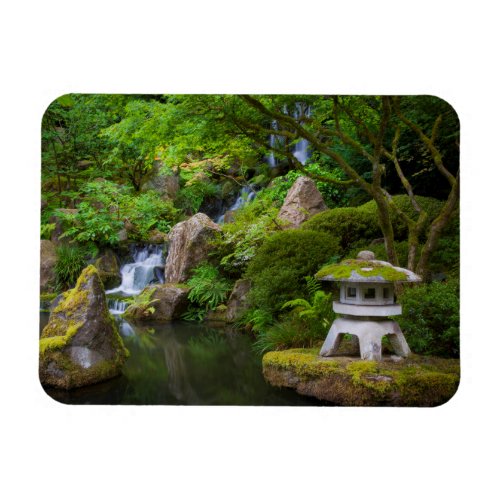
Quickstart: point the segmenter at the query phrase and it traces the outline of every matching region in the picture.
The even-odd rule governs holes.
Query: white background
[[[500,355],[498,316],[498,267],[498,128],[498,18],[491,2],[421,1],[409,4],[398,1],[304,2],[238,1],[181,2],[40,1],[2,3],[0,21],[2,63],[0,120],[1,126],[1,274],[0,382],[1,386],[0,491],[2,498],[74,499],[101,498],[364,498],[498,498],[498,359]],[[41,116],[52,99],[69,92],[206,93],[295,93],[436,94],[454,105],[461,120],[462,206],[462,382],[458,393],[447,405],[433,409],[186,407],[100,407],[64,406],[49,399],[39,386],[37,374],[40,172],[39,131]]]

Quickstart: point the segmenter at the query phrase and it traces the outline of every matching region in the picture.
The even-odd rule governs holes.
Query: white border
[[[2,498],[21,498],[33,494],[40,498],[73,497],[153,498],[164,495],[174,498],[312,498],[322,495],[380,498],[464,497],[471,496],[489,498],[497,490],[495,460],[488,460],[488,450],[498,448],[498,328],[487,311],[495,312],[495,304],[482,293],[480,302],[470,291],[470,281],[497,282],[498,264],[489,269],[487,257],[497,248],[498,180],[498,77],[497,62],[498,30],[492,2],[433,2],[426,0],[407,5],[397,1],[311,2],[193,2],[67,2],[47,0],[43,2],[15,2],[2,7],[2,197],[2,307],[4,323],[1,346],[2,420]],[[51,99],[68,92],[213,93],[301,93],[434,94],[446,99],[456,108],[462,123],[462,384],[453,401],[437,409],[110,407],[71,407],[54,403],[45,396],[37,382],[37,323],[39,167],[39,121]]]

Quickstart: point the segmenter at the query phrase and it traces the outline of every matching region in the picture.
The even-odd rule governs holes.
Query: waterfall
[[[292,153],[299,162],[304,165],[309,157],[310,156],[309,147],[308,149],[309,143],[306,139],[300,139],[293,147]],[[301,119],[305,117],[308,118],[311,116],[311,106],[299,102],[295,104],[295,108],[293,112],[293,117],[301,123]],[[277,145],[283,144],[283,138],[277,134],[271,134],[269,138],[269,144],[270,148],[274,148]],[[267,163],[270,168],[276,168],[277,163],[272,149],[267,157]],[[271,124],[272,129],[278,131],[278,126],[277,121],[273,120]],[[283,113],[288,115],[289,113],[286,104],[283,108]]]
[[[293,154],[295,157],[301,164],[305,164],[310,155],[308,148],[309,142],[305,139],[301,139],[294,145]],[[302,103],[297,103],[293,114],[294,118],[300,121],[300,118],[305,117],[310,117],[311,113],[310,106]]]
[[[272,148],[274,148],[276,143],[276,136],[275,134],[271,134],[269,138],[269,144],[271,149],[270,153],[267,158],[267,161],[269,168],[275,168],[277,163]],[[273,120],[271,126],[273,130],[278,130],[277,120]]]
[[[156,281],[162,281],[162,276],[158,271],[166,264],[162,255],[162,246],[156,245],[148,245],[142,248],[134,247],[132,252],[133,262],[125,264],[121,269],[121,273],[122,281],[119,287],[106,291],[107,294],[115,293],[119,293],[130,296],[139,294],[150,283]]]
[[[118,299],[111,299],[111,298],[107,300],[107,302],[108,308],[110,313],[116,315],[124,314],[123,313],[128,306],[130,304],[126,302],[126,301]]]
[[[237,198],[235,202],[222,214],[215,219],[215,221],[218,225],[224,223],[224,218],[226,213],[234,211],[240,208],[250,202],[255,198],[255,191],[251,187],[247,186],[243,186],[239,193]]]

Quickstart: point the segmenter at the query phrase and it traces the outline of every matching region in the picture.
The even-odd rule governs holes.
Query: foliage
[[[268,189],[273,200],[281,206],[284,201],[288,191],[296,180],[305,173],[295,170],[290,170],[287,174],[274,178]],[[328,207],[332,207],[343,206],[347,204],[348,200],[345,189],[323,181],[318,180],[314,181],[324,200]],[[319,163],[308,163],[306,167],[306,173],[315,173],[325,175],[326,173]],[[340,180],[345,180],[345,176],[339,168],[334,168],[328,172],[331,177]]]
[[[55,211],[57,215],[70,227],[63,235],[68,236],[79,242],[91,242],[103,246],[112,246],[119,242],[119,232],[128,221],[128,239],[140,241],[147,241],[150,231],[154,229],[167,233],[178,218],[178,212],[173,206],[171,202],[162,200],[158,194],[154,192],[135,194],[131,193],[129,188],[107,181],[103,180],[98,182],[88,182],[81,190],[86,199],[78,204],[78,210],[77,214]]]
[[[435,282],[405,289],[399,300],[402,305],[403,315],[397,319],[412,351],[416,353],[442,356],[447,357],[459,357],[459,281],[454,279],[447,282]]]
[[[153,287],[146,287],[140,294],[132,296],[127,299],[129,305],[124,313],[124,317],[128,317],[132,318],[135,316],[141,317],[151,315],[155,313],[155,308],[153,304],[159,301],[159,299],[153,299],[152,297],[156,289]]]
[[[436,218],[443,206],[443,202],[434,198],[420,196],[416,196],[415,199],[423,209],[427,212],[429,217],[421,238],[423,241],[425,234],[425,229],[429,227],[429,222]],[[389,209],[391,221],[393,225],[395,240],[405,240],[408,236],[408,226],[394,208],[390,207]],[[392,197],[394,203],[401,211],[415,221],[418,215],[413,206],[410,199],[407,195],[397,195]],[[359,207],[360,210],[365,210],[370,213],[377,214],[377,208],[375,202],[372,200]]]
[[[310,347],[324,339],[325,335],[324,330],[316,328],[311,330],[311,322],[299,317],[292,317],[276,323],[259,333],[255,342],[252,347],[257,352],[262,354],[268,351],[280,350],[292,347]]]
[[[205,311],[212,310],[224,301],[227,295],[232,288],[231,284],[228,280],[221,276],[217,268],[205,262],[193,270],[193,276],[188,280],[187,284],[191,288],[188,297],[191,302]]]
[[[329,328],[334,319],[334,314],[332,308],[332,296],[320,289],[321,285],[315,278],[309,276],[305,277],[308,300],[299,298],[288,301],[283,304],[281,309],[294,308],[287,316],[275,323],[259,330],[255,344],[254,349],[261,353],[272,350],[278,350],[293,347],[309,347],[324,339]]]
[[[48,223],[44,224],[41,224],[40,233],[40,238],[43,239],[50,239],[52,233],[56,226],[56,224],[54,223]]]
[[[149,191],[148,192],[122,198],[122,203],[121,212],[132,228],[128,235],[129,238],[137,241],[147,241],[151,231],[155,229],[162,232],[167,233],[178,219],[179,215],[179,211],[175,209],[171,201],[164,201],[157,192]]]
[[[57,260],[55,266],[56,288],[59,292],[73,287],[85,266],[86,266],[86,258],[87,252],[84,248],[77,246],[59,245],[56,249]]]
[[[369,207],[364,206],[362,207],[345,207],[335,208],[315,215],[303,223],[302,228],[304,229],[323,232],[339,238],[340,252],[342,256],[346,255],[353,246],[368,245],[373,239],[380,238],[382,235],[378,225],[376,212]]]
[[[339,252],[338,239],[326,234],[309,230],[293,229],[295,230],[280,231],[270,236],[257,251],[247,270],[246,275],[252,282],[252,288],[249,295],[249,300],[253,306],[275,313],[279,312],[283,303],[289,300],[306,296],[307,292],[305,277],[314,274],[329,257]]]

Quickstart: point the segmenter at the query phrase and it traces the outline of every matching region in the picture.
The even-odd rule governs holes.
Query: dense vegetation
[[[238,322],[256,335],[256,348],[261,351],[292,346],[308,347],[323,339],[332,319],[330,290],[324,290],[311,278],[322,265],[355,256],[362,249],[372,249],[378,258],[416,270],[430,284],[401,292],[400,298],[405,310],[401,323],[408,332],[410,345],[417,352],[458,357],[459,184],[458,157],[459,126],[455,112],[445,101],[429,96],[400,97],[310,96],[144,95],[66,95],[52,102],[42,120],[42,191],[41,238],[54,240],[58,246],[55,290],[71,288],[84,265],[110,248],[118,252],[128,243],[160,241],[179,222],[200,211],[214,218],[230,206],[244,186],[256,196],[227,219],[206,263],[198,267],[189,281],[191,306],[186,317],[197,320],[227,300],[235,279],[251,279],[250,308]],[[287,229],[277,215],[289,188],[301,174],[313,178],[329,209],[308,219],[299,229]],[[305,138],[309,145],[308,160],[301,163],[294,154],[294,147]]]

